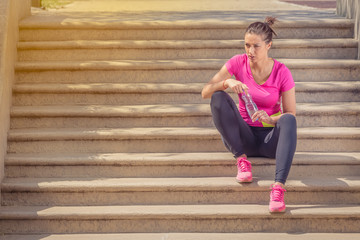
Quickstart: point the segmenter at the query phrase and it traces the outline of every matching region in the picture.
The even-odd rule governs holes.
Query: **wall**
[[[354,37],[358,40],[358,59],[360,59],[360,0],[337,0],[337,15],[345,17],[352,19],[355,19],[355,27],[354,31],[355,35]]]
[[[4,159],[7,149],[7,135],[10,123],[10,110],[11,104],[12,88],[14,81],[14,65],[17,58],[17,53],[18,31],[18,21],[25,17],[31,15],[31,0],[0,0],[0,183],[4,176]],[[0,193],[0,200],[1,198],[1,191]]]
[[[35,7],[41,7],[41,0],[32,0],[32,6]]]

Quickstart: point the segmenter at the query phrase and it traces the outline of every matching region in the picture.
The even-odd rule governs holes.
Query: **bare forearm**
[[[207,98],[211,98],[212,94],[217,91],[224,90],[227,88],[224,85],[224,81],[222,81],[220,82],[210,83],[204,86],[203,90],[202,91],[202,98],[207,99]]]
[[[211,98],[212,95],[215,91],[224,90],[227,88],[224,81],[225,80],[229,79],[231,76],[227,69],[225,65],[221,68],[221,69],[204,87],[201,94],[202,94],[202,98]]]

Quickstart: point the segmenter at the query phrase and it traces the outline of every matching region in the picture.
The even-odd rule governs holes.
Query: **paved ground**
[[[318,1],[310,0],[280,0],[280,1],[288,3],[296,4],[298,5],[307,6],[315,8],[324,9],[332,9],[336,8],[336,0],[316,0]]]
[[[317,1],[301,0],[303,1],[295,0],[220,0],[222,1],[214,0],[74,0],[74,2],[61,9],[52,11],[70,12],[72,11],[83,12],[93,11],[100,12],[126,12],[159,11],[182,11],[186,12],[195,11],[269,11],[298,10],[310,10],[315,8],[309,6],[321,7],[327,6],[328,2],[336,2],[336,0],[321,0]]]
[[[214,19],[226,21],[236,21],[240,20],[253,21],[263,20],[267,16],[274,16],[278,17],[280,21],[285,20],[297,20],[313,18],[317,19],[322,18],[336,17],[334,8],[328,9],[323,8],[328,0],[317,1],[320,8],[316,8],[303,5],[304,0],[290,0],[299,4],[284,2],[289,0],[193,0],[74,0],[74,2],[60,9],[43,10],[38,8],[33,8],[33,14],[39,16],[51,15],[54,21],[56,15],[64,18],[63,22],[67,21],[71,21],[71,18],[76,16],[77,20],[82,19],[85,21],[167,21],[194,21],[201,20],[210,21]]]

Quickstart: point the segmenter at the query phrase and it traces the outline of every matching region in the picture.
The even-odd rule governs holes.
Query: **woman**
[[[246,54],[238,55],[231,58],[202,90],[202,98],[211,98],[211,107],[214,124],[220,133],[225,145],[237,160],[238,173],[235,179],[239,182],[252,182],[251,164],[246,157],[257,156],[276,158],[276,166],[275,181],[271,188],[269,208],[270,212],[285,212],[284,193],[284,185],[289,173],[296,147],[296,113],[295,84],[289,69],[283,64],[267,56],[272,44],[272,38],[275,33],[271,27],[276,19],[268,16],[264,22],[253,22],[247,29],[245,35],[245,46]],[[250,118],[245,107],[241,95],[249,93],[259,109]],[[239,110],[229,95],[223,91],[228,88],[239,95]],[[232,79],[233,74],[237,79]]]

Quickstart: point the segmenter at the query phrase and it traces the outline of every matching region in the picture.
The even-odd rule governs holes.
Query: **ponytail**
[[[276,32],[272,29],[272,27],[277,20],[275,17],[271,17],[269,16],[267,17],[266,17],[264,22],[255,22],[249,25],[247,29],[246,28],[246,33],[250,33],[264,36],[264,40],[267,44],[272,41],[273,35],[277,36]]]

